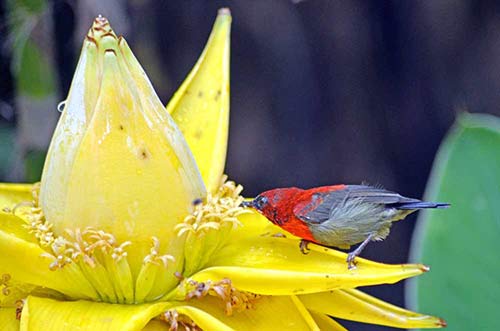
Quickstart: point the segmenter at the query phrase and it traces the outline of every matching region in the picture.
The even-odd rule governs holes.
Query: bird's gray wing
[[[346,190],[346,194],[349,195],[349,198],[361,198],[364,202],[377,204],[390,205],[396,205],[410,203],[420,202],[422,200],[405,197],[397,193],[380,188],[375,187],[366,185],[348,185]]]
[[[306,204],[298,204],[294,209],[295,216],[304,221],[310,223],[322,223],[328,220],[340,219],[345,220],[372,217],[373,214],[388,206],[396,208],[401,205],[412,203],[421,202],[417,199],[407,198],[393,192],[383,189],[365,185],[347,185],[344,189],[325,192],[320,192],[313,194],[311,201]]]

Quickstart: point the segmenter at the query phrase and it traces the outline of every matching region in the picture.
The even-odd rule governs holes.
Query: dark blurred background
[[[270,188],[288,186],[310,187],[329,184],[369,182],[414,197],[422,196],[437,148],[458,112],[462,111],[494,113],[500,115],[500,2],[467,0],[401,1],[342,1],[338,0],[274,1],[216,1],[90,0],[84,1],[0,0],[0,179],[6,181],[37,180],[46,149],[59,114],[55,107],[67,94],[84,35],[97,14],[106,15],[117,33],[125,35],[165,104],[195,62],[206,42],[218,8],[228,5],[233,15],[231,75],[231,115],[230,138],[226,172],[245,187],[246,196],[251,196]],[[385,242],[369,245],[362,256],[379,261],[397,263],[406,262],[415,216],[395,225],[391,235]],[[398,305],[404,305],[403,284],[367,289],[370,293]],[[387,328],[344,323],[353,330],[383,330]]]

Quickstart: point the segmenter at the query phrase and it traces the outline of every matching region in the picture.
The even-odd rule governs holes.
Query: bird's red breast
[[[295,216],[296,211],[306,212],[315,209],[321,203],[321,199],[313,198],[315,193],[320,193],[334,191],[344,189],[346,185],[336,185],[332,186],[327,186],[319,187],[307,190],[297,189],[299,188],[281,189],[268,191],[262,194],[268,198],[270,203],[269,213],[265,207],[262,211],[266,217],[274,223],[290,233],[303,239],[314,242],[316,241],[307,224],[303,221]]]

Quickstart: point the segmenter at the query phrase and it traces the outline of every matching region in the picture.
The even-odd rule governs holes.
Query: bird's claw
[[[348,269],[351,270],[357,269],[356,268],[356,264],[355,259],[357,255],[355,252],[351,252],[347,254],[349,255],[348,256],[346,260],[346,261],[348,265]]]
[[[308,247],[309,241],[302,239],[300,242],[299,247],[301,252],[305,255],[309,254],[310,250]]]

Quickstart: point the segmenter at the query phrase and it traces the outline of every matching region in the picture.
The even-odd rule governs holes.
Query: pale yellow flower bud
[[[143,252],[149,250],[153,235],[166,245],[175,236],[174,228],[193,208],[193,201],[205,197],[205,189],[196,164],[182,135],[158,98],[144,72],[123,39],[115,35],[105,18],[99,17],[95,21],[86,38],[64,110],[53,137],[43,172],[40,195],[40,204],[48,222],[53,223],[55,234],[61,234],[67,229],[83,229],[90,227],[113,234],[118,242],[130,241]]]

